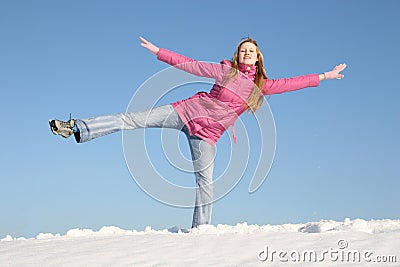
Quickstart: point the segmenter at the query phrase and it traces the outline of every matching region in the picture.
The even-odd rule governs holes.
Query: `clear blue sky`
[[[214,204],[213,223],[235,224],[246,221],[250,224],[274,224],[316,221],[323,219],[342,220],[346,217],[368,219],[398,219],[400,215],[400,181],[399,160],[400,112],[399,60],[400,34],[399,1],[261,1],[257,2],[233,1],[158,1],[21,1],[1,0],[0,6],[0,109],[2,128],[0,143],[1,150],[0,199],[0,238],[7,234],[30,237],[42,232],[62,233],[75,227],[98,229],[105,225],[114,225],[126,229],[142,229],[148,225],[158,230],[173,226],[190,227],[193,209],[174,208],[157,202],[144,193],[133,180],[125,164],[120,132],[82,145],[52,135],[48,128],[48,120],[54,118],[67,119],[71,111],[76,119],[124,111],[137,88],[152,75],[168,66],[139,46],[138,36],[143,36],[158,45],[199,60],[216,61],[231,57],[237,44],[242,37],[250,36],[257,39],[265,58],[265,66],[270,79],[326,71],[342,61],[348,64],[343,81],[323,81],[319,87],[273,96],[269,101],[275,120],[277,132],[277,149],[274,163],[265,183],[253,194],[248,193],[249,177],[244,177],[230,194]],[[222,141],[217,148],[222,151],[228,143]],[[189,95],[185,95],[177,96],[176,101]],[[159,156],[160,165],[166,158]],[[220,169],[223,160],[215,164]]]

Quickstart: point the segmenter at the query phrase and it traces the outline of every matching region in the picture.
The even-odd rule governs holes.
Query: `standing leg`
[[[203,224],[210,224],[211,220],[213,195],[213,179],[212,181],[215,152],[215,147],[202,139],[195,136],[190,136],[185,126],[183,130],[188,138],[191,152],[196,182],[196,194],[195,205],[192,224],[192,228],[196,227]]]
[[[78,143],[83,143],[102,136],[123,130],[129,130],[141,128],[172,128],[181,130],[183,126],[182,122],[174,108],[170,105],[166,105],[158,107],[143,112],[121,113],[96,117],[87,119],[79,119],[75,120],[75,128],[74,126],[75,137]]]

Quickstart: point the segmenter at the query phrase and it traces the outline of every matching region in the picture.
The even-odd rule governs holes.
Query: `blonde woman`
[[[216,79],[215,83],[209,92],[199,92],[189,98],[141,112],[121,113],[85,119],[71,119],[66,122],[54,119],[49,122],[51,130],[54,134],[67,138],[73,135],[78,143],[83,143],[102,136],[119,131],[153,127],[160,128],[173,128],[184,132],[188,140],[192,157],[196,184],[196,196],[192,227],[211,223],[211,218],[213,195],[213,171],[215,152],[215,146],[218,140],[228,127],[233,126],[234,122],[243,112],[248,111],[256,112],[263,102],[264,96],[297,90],[308,87],[314,87],[319,85],[321,80],[336,79],[341,79],[345,76],[341,72],[346,68],[346,64],[340,64],[330,71],[319,74],[312,74],[290,78],[274,79],[268,79],[265,71],[262,54],[255,40],[248,38],[243,39],[238,45],[232,60],[224,60],[220,63],[207,63],[191,59],[168,50],[156,46],[143,38],[140,38],[141,45],[157,56],[158,60],[195,75]]]

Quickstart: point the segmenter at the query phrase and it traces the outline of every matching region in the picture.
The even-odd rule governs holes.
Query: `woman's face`
[[[240,46],[238,58],[239,59],[239,63],[251,65],[255,65],[258,59],[257,56],[257,46],[250,42],[245,42]]]

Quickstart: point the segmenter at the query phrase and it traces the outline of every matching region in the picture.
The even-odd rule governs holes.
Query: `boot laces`
[[[58,120],[59,124],[59,127],[62,128],[70,130],[72,130],[74,126],[74,120],[72,120],[72,116],[70,112],[70,118],[69,120],[65,122],[65,121]]]
[[[71,129],[72,131],[73,126],[71,124],[71,120],[66,121],[68,122],[60,121],[59,124],[60,122],[60,127],[63,128]]]

